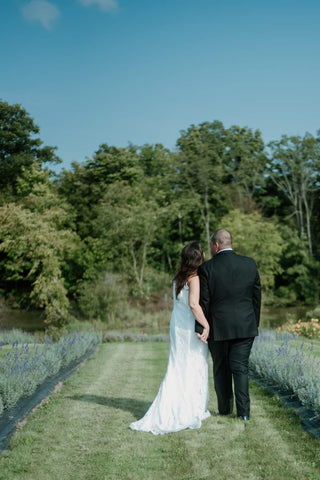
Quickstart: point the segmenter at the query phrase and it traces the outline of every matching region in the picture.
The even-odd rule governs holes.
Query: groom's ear
[[[218,249],[219,246],[217,242],[212,242],[210,243],[211,251],[211,252],[213,256],[217,253]]]

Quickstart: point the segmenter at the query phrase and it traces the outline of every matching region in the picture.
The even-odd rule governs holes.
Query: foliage
[[[320,199],[319,167],[320,163],[320,139],[307,133],[304,137],[284,137],[265,146],[260,131],[236,125],[226,128],[221,121],[203,122],[181,131],[175,153],[158,144],[137,146],[131,144],[123,148],[102,143],[94,154],[82,164],[75,163],[55,178],[44,166],[58,160],[52,147],[43,147],[36,124],[21,106],[0,102],[0,250],[0,289],[11,305],[43,309],[48,323],[56,328],[64,326],[70,320],[70,308],[90,318],[103,319],[117,328],[127,300],[138,299],[143,304],[156,294],[160,296],[169,284],[178,264],[182,247],[191,240],[199,240],[210,258],[210,237],[215,228],[228,227],[233,235],[236,251],[255,258],[259,268],[266,296],[273,301],[315,303],[320,295],[319,205]],[[124,302],[105,279],[115,275],[120,279]]]
[[[285,135],[278,141],[271,142],[269,145],[271,152],[271,158],[269,159],[268,174],[279,190],[286,197],[290,204],[289,215],[292,215],[295,219],[297,231],[301,239],[307,238],[309,253],[313,255],[313,247],[311,225],[312,212],[314,203],[314,196],[319,184],[320,150],[320,145],[319,140],[307,132],[303,138],[296,136],[289,137]]]
[[[61,161],[54,153],[55,148],[51,147],[41,147],[42,141],[38,138],[33,137],[39,133],[39,128],[28,114],[25,109],[18,105],[10,105],[6,102],[0,100],[0,185],[2,189],[6,189],[8,192],[15,187],[17,178],[20,176],[23,168],[29,168],[35,163],[41,165],[46,162],[51,162],[58,163]]]
[[[97,221],[96,229],[100,231],[101,245],[100,243],[101,253],[105,253],[106,259],[111,257],[118,270],[119,266],[122,271],[126,271],[135,287],[134,293],[140,297],[145,297],[150,293],[149,286],[145,281],[145,275],[149,258],[153,250],[152,245],[156,233],[175,213],[173,206],[167,204],[161,193],[153,190],[153,183],[145,181],[144,185],[130,186],[124,183],[116,183],[110,186],[100,206]]]
[[[62,368],[79,358],[92,348],[100,341],[100,336],[96,333],[87,332],[79,334],[69,334],[65,335],[55,344],[50,337],[46,337],[44,344],[40,345],[35,343],[31,344],[14,342],[11,350],[4,353],[0,358],[0,394],[5,410],[13,407],[21,397],[26,397],[32,394],[35,390],[46,378],[54,375]]]
[[[11,293],[13,290],[16,298],[20,296],[20,303],[26,305],[44,309],[47,322],[61,327],[67,320],[69,302],[64,278],[66,259],[71,261],[79,241],[78,237],[71,229],[73,217],[69,206],[59,198],[49,178],[49,172],[40,169],[39,165],[34,164],[28,169],[22,168],[21,175],[16,181],[17,201],[6,204],[0,207],[0,251],[2,255],[0,259],[0,270],[2,274],[2,286],[11,285]]]
[[[88,159],[82,166],[77,163],[73,163],[71,171],[64,170],[60,176],[59,183],[59,193],[71,204],[74,209],[75,215],[76,229],[81,239],[96,238],[96,232],[93,223],[97,216],[97,210],[109,186],[121,182],[130,185],[143,182],[143,168],[139,161],[139,156],[135,147],[119,148],[102,144],[94,155],[92,159]]]
[[[276,331],[262,330],[254,342],[250,357],[250,370],[259,377],[268,381],[283,391],[297,396],[302,404],[307,408],[313,411],[315,415],[320,415],[320,362],[318,357],[312,354],[312,343],[305,350],[303,343],[298,344],[293,340],[297,337],[293,334],[276,333]]]
[[[227,146],[226,156],[227,164],[227,182],[226,189],[228,201],[231,209],[238,208],[244,213],[249,213],[255,209],[255,201],[261,194],[265,187],[265,172],[267,160],[265,152],[265,147],[260,130],[253,131],[246,127],[241,127],[234,125],[227,130],[227,136],[226,140]]]
[[[318,305],[313,309],[311,310],[306,312],[306,319],[309,320],[313,318],[317,318],[320,319],[320,305]]]
[[[319,280],[320,267],[319,262],[309,255],[307,242],[299,239],[297,231],[286,225],[280,224],[281,236],[285,239],[284,246],[280,260],[281,270],[276,279],[276,295],[283,298],[287,298],[288,303],[300,302],[311,303],[315,302],[319,298],[320,288]]]
[[[285,245],[285,243],[281,236],[279,226],[276,220],[263,218],[258,212],[247,214],[242,213],[238,210],[233,210],[221,219],[221,226],[230,230],[233,237],[233,248],[240,254],[253,257],[257,264],[261,279],[262,286],[266,290],[273,289],[275,276],[281,273],[280,259]]]
[[[226,139],[227,133],[222,123],[218,121],[211,122],[213,123],[205,122],[198,126],[192,125],[186,131],[182,131],[180,137],[177,141],[177,145],[179,152],[177,167],[179,172],[177,179],[178,188],[183,191],[187,191],[191,196],[198,213],[198,217],[201,219],[202,227],[205,232],[206,244],[208,255],[210,251],[210,239],[213,220],[217,219],[217,214],[223,210],[223,192],[221,185],[226,173],[225,169],[224,158],[226,150]]]
[[[2,278],[2,282],[10,282],[18,288],[21,284],[27,291],[27,297],[31,305],[40,308],[44,308],[48,322],[58,324],[65,324],[69,304],[61,270],[61,264],[64,252],[72,245],[72,232],[65,230],[58,230],[51,220],[52,212],[41,214],[29,210],[17,204],[11,203],[0,208],[0,252],[2,252],[2,260],[0,264]],[[31,293],[28,292],[31,285]]]
[[[171,223],[175,220],[178,210],[173,200],[174,194],[172,189],[174,172],[173,154],[159,145],[154,146],[146,145],[140,148],[132,146],[122,149],[102,144],[92,160],[88,160],[83,167],[73,164],[73,172],[64,171],[60,179],[59,192],[73,205],[75,213],[76,229],[86,247],[88,263],[82,279],[93,280],[101,272],[114,270],[116,272],[127,273],[137,295],[142,296],[148,295],[144,278],[147,265],[160,258],[163,263],[171,262],[172,250],[176,255],[176,247],[171,247],[169,239]],[[152,235],[157,229],[157,236]]]
[[[125,311],[128,299],[128,293],[126,285],[119,275],[108,272],[103,273],[96,280],[84,282],[78,287],[78,299],[77,303],[82,317],[91,320],[100,320],[109,326],[114,324],[117,319],[121,319]]]

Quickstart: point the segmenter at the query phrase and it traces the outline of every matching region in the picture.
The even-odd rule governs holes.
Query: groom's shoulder
[[[202,272],[207,271],[211,268],[212,268],[214,260],[215,257],[214,257],[210,259],[205,261],[202,265],[199,266],[198,271],[198,272]]]
[[[239,260],[238,261],[244,262],[242,263],[250,264],[255,266],[256,264],[255,260],[251,257],[243,255],[238,254],[237,253],[235,257]]]

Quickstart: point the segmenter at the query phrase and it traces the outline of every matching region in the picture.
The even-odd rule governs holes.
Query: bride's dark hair
[[[204,254],[201,246],[199,242],[193,241],[186,245],[183,249],[181,253],[181,259],[179,268],[174,277],[176,298],[180,292],[190,276],[197,274],[197,270],[200,265],[204,262]]]

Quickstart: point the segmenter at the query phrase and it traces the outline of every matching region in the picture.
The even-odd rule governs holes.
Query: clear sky
[[[23,105],[40,129],[40,137],[46,145],[57,146],[64,167],[69,168],[72,161],[82,162],[93,155],[101,143],[125,147],[129,142],[137,145],[160,143],[173,150],[181,130],[206,121],[221,120],[227,128],[235,124],[261,130],[265,142],[278,139],[283,135],[304,135],[306,131],[314,135],[320,127],[320,0],[50,0],[1,0],[0,5],[0,100]]]

